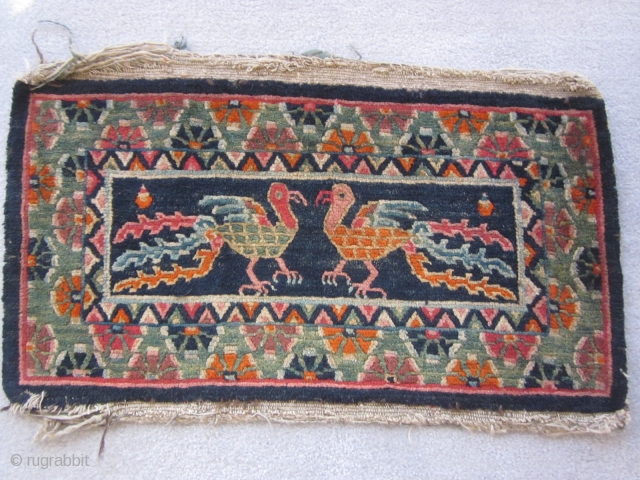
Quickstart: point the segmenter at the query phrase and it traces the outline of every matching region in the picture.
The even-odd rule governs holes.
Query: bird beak
[[[316,199],[315,204],[317,206],[321,205],[319,204],[332,203],[333,201],[333,192],[328,190],[321,190],[318,195]]]
[[[302,192],[290,190],[289,193],[289,199],[294,201],[297,203],[301,203],[305,206],[309,205],[308,204],[305,198],[301,193]]]

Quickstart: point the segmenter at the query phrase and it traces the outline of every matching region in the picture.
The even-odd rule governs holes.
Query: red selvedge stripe
[[[592,139],[592,143],[590,147],[593,155],[593,166],[596,189],[596,202],[597,207],[596,216],[596,227],[599,247],[600,251],[601,285],[601,309],[603,317],[603,334],[605,338],[605,346],[606,352],[603,353],[606,359],[607,379],[606,391],[610,394],[613,382],[613,366],[611,344],[612,337],[611,330],[611,319],[610,302],[609,279],[605,235],[605,227],[604,204],[601,170],[600,165],[600,155],[594,119],[591,112],[586,112],[587,120],[587,130]]]
[[[26,384],[37,386],[51,386],[70,385],[83,386],[100,385],[118,388],[140,387],[149,388],[187,388],[200,386],[251,387],[267,387],[271,386],[284,387],[290,387],[329,388],[355,390],[371,390],[388,389],[419,392],[459,393],[485,395],[512,395],[516,396],[537,395],[551,395],[567,397],[578,397],[587,396],[608,397],[607,392],[600,390],[558,390],[543,388],[532,388],[528,389],[512,387],[494,388],[455,386],[445,386],[437,384],[417,385],[407,385],[383,383],[339,382],[330,381],[280,380],[274,379],[254,381],[235,381],[195,379],[172,380],[164,382],[160,380],[133,382],[127,379],[59,377],[59,381],[43,380],[38,380],[39,377],[31,377]],[[42,377],[49,379],[53,377]]]
[[[106,100],[127,101],[143,99],[148,100],[160,99],[167,100],[191,100],[195,101],[228,100],[251,100],[274,104],[285,102],[296,103],[303,103],[308,102],[323,105],[332,105],[337,104],[350,107],[371,106],[378,108],[391,108],[397,107],[403,110],[414,109],[421,111],[454,110],[470,110],[474,112],[481,112],[510,113],[514,112],[527,113],[542,113],[546,115],[561,115],[584,116],[586,112],[582,110],[558,110],[524,107],[486,107],[467,104],[442,104],[420,103],[376,102],[333,99],[325,99],[310,97],[295,97],[264,95],[257,95],[203,94],[195,95],[179,93],[166,94],[86,94],[82,95],[74,94],[61,95],[49,94],[36,94],[31,97],[37,100],[47,100],[52,101],[56,100],[75,101],[85,99]]]
[[[22,163],[22,206],[21,210],[22,234],[19,296],[20,294],[19,309],[19,361],[20,383],[27,378],[26,365],[26,344],[30,339],[26,338],[26,327],[28,311],[28,279],[27,264],[29,237],[29,205],[28,201],[30,157],[31,151],[35,149],[35,142],[32,133],[32,125],[34,121],[36,109],[36,101],[32,101],[29,106],[26,129],[25,130],[25,139]]]

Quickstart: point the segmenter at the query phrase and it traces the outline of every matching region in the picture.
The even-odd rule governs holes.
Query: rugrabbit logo
[[[18,454],[13,454],[10,458],[11,464],[16,467],[33,467],[43,469],[47,469],[50,467],[85,467],[89,466],[89,459],[88,455],[67,455],[67,454],[52,456],[25,456]]]

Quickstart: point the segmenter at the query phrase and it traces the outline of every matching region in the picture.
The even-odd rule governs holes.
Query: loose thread
[[[37,23],[42,24],[51,24],[59,26],[67,30],[68,34],[68,47],[72,57],[76,56],[73,50],[72,43],[73,45],[73,33],[70,28],[65,25],[61,23],[49,20],[41,20]],[[40,61],[40,64],[45,64],[46,62],[44,56],[37,43],[35,39],[36,34],[38,30],[37,26],[32,32],[31,36],[31,40],[34,46]]]
[[[183,34],[180,39],[175,41],[173,46],[175,49],[182,50],[186,50],[188,45],[187,44],[187,39]]]
[[[355,52],[358,57],[357,60],[362,60],[363,57],[357,49],[351,45],[349,45],[349,46],[353,52]]]
[[[302,53],[301,55],[307,57],[314,57],[322,59],[333,58],[334,58],[334,55],[329,52],[323,51],[325,50],[316,49],[312,49]]]
[[[106,436],[110,423],[111,419],[111,415],[107,415],[105,424],[103,432],[101,437],[98,455],[99,458],[102,458],[105,448],[105,440]]]

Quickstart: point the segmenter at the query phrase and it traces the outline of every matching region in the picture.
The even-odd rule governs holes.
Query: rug
[[[493,431],[514,428],[544,431],[606,432],[623,426],[627,419],[619,233],[613,161],[603,101],[593,85],[578,76],[514,72],[465,72],[350,61],[332,58],[199,56],[155,44],[108,51],[41,68],[15,85],[7,164],[5,294],[3,386],[15,410],[44,418],[48,434],[113,421],[215,420],[334,421],[435,424],[449,423]]]

